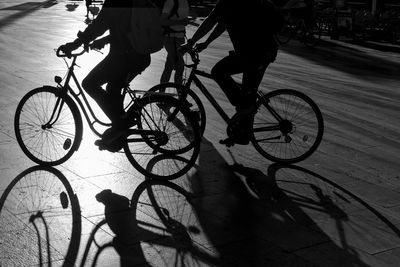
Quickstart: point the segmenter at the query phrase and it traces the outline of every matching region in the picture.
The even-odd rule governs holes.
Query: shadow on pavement
[[[197,216],[206,234],[217,251],[223,264],[230,266],[312,266],[316,265],[349,266],[370,266],[369,255],[377,250],[384,251],[388,246],[395,247],[399,243],[400,231],[393,223],[370,205],[347,190],[314,172],[297,166],[273,164],[269,167],[267,175],[256,169],[236,164],[229,166],[215,149],[209,149],[201,155],[197,173],[191,180],[195,191],[202,193],[196,201]],[[213,220],[210,214],[219,219],[219,223]],[[209,147],[213,145],[203,140]]]
[[[212,255],[212,251],[204,247],[204,238],[201,234],[201,230],[192,208],[192,195],[176,184],[166,181],[146,180],[139,185],[134,192],[131,200],[123,196],[114,193],[109,190],[104,190],[96,195],[96,199],[105,205],[105,219],[98,223],[92,231],[82,259],[81,266],[87,266],[89,252],[93,243],[97,248],[94,256],[91,260],[93,266],[103,266],[103,260],[107,261],[107,257],[101,258],[101,254],[105,249],[113,248],[120,259],[120,266],[196,266],[200,263],[204,263],[208,266],[216,266],[219,260]],[[96,235],[100,235],[99,230],[104,226],[108,226],[115,237],[108,240],[96,241]]]
[[[84,250],[81,265],[85,266],[89,262],[94,265],[113,260],[104,250],[113,249],[122,266],[175,266],[181,264],[187,266],[345,266],[380,266],[381,262],[371,256],[399,245],[400,231],[394,223],[375,208],[345,188],[310,170],[294,165],[270,164],[267,173],[238,164],[229,165],[209,141],[204,138],[201,155],[194,175],[184,180],[180,178],[171,182],[167,181],[145,180],[134,190],[131,200],[105,189],[96,195],[96,200],[104,204],[104,218],[93,229]],[[0,233],[2,240],[0,247],[1,263],[5,266],[11,266],[22,262],[37,263],[41,266],[48,262],[63,261],[68,265],[76,263],[81,237],[81,218],[79,202],[66,177],[55,168],[35,166],[24,171],[11,182],[0,198]],[[379,258],[386,261],[395,266],[391,259]],[[107,232],[106,238],[101,238],[101,232]]]
[[[295,40],[294,40],[287,44],[279,46],[281,50],[291,54],[302,57],[321,65],[325,66],[360,77],[366,80],[374,80],[378,78],[386,78],[399,79],[400,63],[392,61],[386,60],[380,57],[376,57],[354,47],[350,47],[322,40],[315,48],[307,48],[301,43]]]
[[[57,4],[57,2],[53,0],[46,0],[48,1],[38,2],[26,2],[26,3],[13,6],[4,8],[0,10],[9,10],[18,11],[17,13],[9,15],[5,17],[0,19],[0,29],[7,26],[11,24],[17,20],[29,15],[30,14],[34,12],[40,8],[47,8]]]
[[[34,166],[22,172],[12,181],[3,193],[0,199],[0,234],[1,238],[0,247],[0,266],[15,266],[28,265],[49,266],[56,260],[63,261],[66,266],[74,266],[79,250],[81,234],[81,217],[79,201],[65,176],[57,169],[50,167]]]

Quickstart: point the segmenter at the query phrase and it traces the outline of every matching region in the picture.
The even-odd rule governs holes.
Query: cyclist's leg
[[[109,98],[107,93],[101,86],[106,83],[110,82],[110,77],[114,71],[112,68],[112,58],[109,54],[97,65],[91,70],[87,76],[83,79],[82,84],[83,89],[88,93],[90,97],[94,99],[99,106],[104,112],[111,121],[112,119],[112,114],[108,111],[113,109],[109,104]]]
[[[242,97],[241,92],[240,86],[234,80],[231,75],[238,74],[243,72],[243,66],[242,62],[235,52],[231,51],[228,56],[227,56],[221,60],[212,68],[211,73],[214,79],[219,86],[223,91],[232,105],[237,106],[240,102]]]
[[[174,78],[174,82],[180,84],[182,84],[184,68],[184,61],[182,52],[180,52],[179,47],[185,43],[185,41],[184,37],[175,37],[174,40],[174,58],[173,67],[175,71]]]
[[[102,139],[96,142],[100,149],[107,149],[111,151],[117,151],[121,149],[125,140],[124,133],[131,123],[129,115],[124,117],[123,97],[122,99],[121,90],[127,82],[127,76],[131,79],[135,78],[131,73],[139,74],[150,65],[150,55],[145,55],[134,53],[129,53],[127,54],[120,54],[114,55],[110,61],[109,67],[111,66],[109,77],[109,81],[106,88],[106,92],[108,96],[108,100],[104,104],[103,109],[109,116],[112,122],[112,127],[103,133]]]
[[[265,63],[265,64],[257,66],[251,67],[243,73],[242,84],[242,88],[243,96],[242,101],[237,107],[237,111],[245,109],[248,109],[249,107],[253,107],[255,102],[256,102],[256,98],[257,90],[261,82],[264,75],[265,71],[269,64],[270,63]]]
[[[169,81],[173,70],[173,58],[172,51],[174,50],[173,45],[173,38],[168,36],[165,36],[164,41],[164,46],[167,53],[167,55],[163,71],[160,79],[160,83],[165,83]]]
[[[236,111],[235,115],[231,119],[230,124],[228,132],[230,139],[225,141],[232,141],[237,144],[241,144],[245,145],[249,143],[251,136],[251,116],[255,111],[256,95],[257,89],[262,79],[268,64],[265,64],[258,67],[254,66],[247,66],[247,69],[243,73],[241,93],[242,93],[242,101],[236,105]]]

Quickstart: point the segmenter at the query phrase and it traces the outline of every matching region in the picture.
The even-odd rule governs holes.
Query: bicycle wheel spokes
[[[195,93],[194,91],[189,88],[184,87],[181,85],[174,83],[161,83],[151,88],[149,91],[161,93],[165,93],[170,94],[181,101],[188,106],[192,114],[199,123],[200,127],[201,135],[204,133],[206,125],[206,115],[204,106],[201,101],[199,97]],[[186,99],[182,99],[183,96]]]
[[[39,88],[28,93],[21,101],[16,112],[14,125],[17,139],[23,151],[30,159],[39,164],[52,165],[60,164],[69,158],[75,150],[79,140],[78,136],[79,128],[77,115],[77,111],[70,105],[70,101],[66,102],[64,98],[57,104],[58,97],[55,91]]]
[[[146,99],[140,110],[140,119],[138,119],[138,129],[149,130],[156,132],[156,136],[142,134],[143,142],[130,142],[128,136],[128,141],[125,151],[130,162],[143,174],[156,179],[173,179],[183,175],[194,165],[198,155],[200,146],[200,136],[196,125],[190,116],[189,111],[179,104],[179,101],[171,97],[151,95]]]
[[[0,247],[1,263],[5,266],[12,266],[28,264],[43,266],[50,262],[67,260],[72,266],[76,258],[80,237],[80,224],[79,203],[75,201],[73,192],[65,177],[61,177],[59,172],[55,170],[48,171],[39,167],[33,167],[19,175],[6,190],[0,200],[0,234],[1,238]]]
[[[263,101],[259,101],[258,112],[255,114],[253,124],[253,143],[256,149],[264,156],[272,161],[292,163],[300,161],[306,158],[312,154],[318,146],[322,138],[323,130],[323,123],[322,116],[318,108],[312,100],[303,94],[293,90],[277,90],[264,96]],[[264,104],[267,103],[277,113],[282,120],[278,121],[267,109]]]
[[[175,184],[167,182],[153,181],[145,181],[137,188],[132,199],[132,205],[138,227],[142,231],[152,233],[142,236],[148,236],[141,241],[141,246],[147,262],[152,266],[158,266],[161,261],[164,266],[213,266],[217,261],[216,253],[211,248],[211,243],[207,238],[197,217],[193,206],[187,192]]]

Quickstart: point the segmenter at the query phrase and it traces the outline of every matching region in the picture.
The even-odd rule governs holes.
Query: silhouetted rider
[[[108,133],[110,138],[105,138],[104,133],[102,139],[103,143],[97,143],[100,147],[107,148],[107,139],[112,139],[112,135],[119,131],[112,131],[120,126],[124,113],[121,90],[128,82],[128,77],[132,80],[134,76],[140,73],[148,67],[150,63],[150,54],[140,54],[133,49],[128,38],[130,29],[132,6],[136,0],[105,0],[103,7],[99,14],[87,28],[82,32],[78,32],[78,38],[74,41],[61,46],[61,50],[68,55],[83,44],[87,44],[103,34],[109,29],[109,35],[93,42],[93,47],[99,48],[103,48],[105,44],[110,43],[110,48],[109,53],[86,77],[81,84],[85,90],[99,105],[112,122],[112,127]],[[105,90],[100,86],[107,84]]]
[[[236,107],[236,114],[231,118],[232,122],[245,122],[238,127],[246,130],[236,135],[234,142],[240,144],[245,144],[249,143],[250,133],[250,128],[247,117],[254,112],[253,108],[256,100],[256,92],[268,65],[275,60],[277,54],[278,44],[275,38],[271,25],[268,25],[268,10],[275,8],[273,4],[266,0],[219,0],[215,7],[209,15],[199,27],[187,44],[183,46],[183,50],[193,46],[209,32],[213,30],[205,42],[195,45],[200,51],[204,49],[214,40],[227,30],[232,43],[234,50],[216,64],[211,71],[212,76],[227,96],[232,105]],[[237,84],[230,75],[243,73],[242,82],[241,86]]]

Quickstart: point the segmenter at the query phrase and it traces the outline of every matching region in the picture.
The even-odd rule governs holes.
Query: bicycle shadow
[[[0,243],[1,265],[8,266],[13,266],[28,262],[42,266],[46,265],[51,266],[55,259],[63,260],[64,265],[73,266],[76,261],[80,245],[81,231],[81,218],[79,201],[66,177],[58,170],[52,167],[36,166],[29,168],[18,175],[7,187],[0,198],[0,224],[2,228],[0,232],[2,239]]]
[[[218,261],[207,253],[194,237],[202,231],[196,226],[194,221],[187,220],[188,208],[191,204],[191,195],[176,184],[166,181],[145,180],[136,188],[131,200],[123,196],[114,193],[107,189],[102,191],[96,195],[96,199],[105,205],[105,219],[101,221],[93,228],[82,259],[81,266],[85,266],[92,243],[96,244],[97,250],[93,259],[92,266],[100,265],[99,258],[101,253],[108,248],[113,248],[120,258],[120,266],[174,266],[183,262],[187,263],[191,261],[201,261],[208,264]],[[104,226],[108,226],[114,235],[111,241],[100,244],[95,240],[96,233]]]
[[[280,46],[280,50],[306,59],[321,65],[344,72],[368,80],[375,80],[381,78],[389,78],[398,80],[399,78],[398,74],[400,69],[400,64],[397,62],[386,60],[380,57],[371,55],[359,49],[321,40],[321,42],[316,47],[312,49],[305,47],[302,43],[295,41]]]
[[[400,231],[392,222],[376,209],[341,186],[314,172],[298,166],[273,164],[268,169],[266,174],[257,169],[235,164],[229,166],[216,150],[208,150],[208,155],[201,155],[197,173],[192,179],[196,187],[202,191],[201,204],[197,212],[199,220],[225,264],[231,264],[237,266],[310,266],[331,264],[335,266],[366,266],[383,263],[369,255],[395,247],[399,243]],[[221,223],[215,222],[212,228],[205,227],[211,219],[210,214]],[[210,169],[219,171],[219,175],[210,177]],[[222,180],[210,187],[210,183],[218,178]]]

